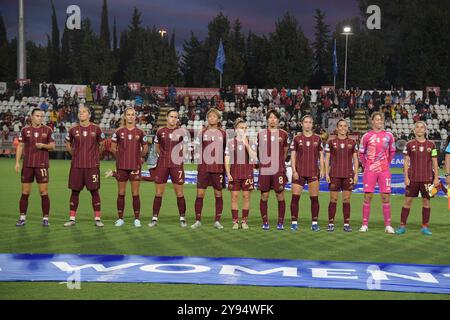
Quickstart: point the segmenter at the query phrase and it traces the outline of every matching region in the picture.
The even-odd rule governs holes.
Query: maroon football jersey
[[[138,128],[128,129],[124,127],[119,129],[112,135],[112,142],[117,143],[116,164],[116,168],[120,170],[139,170],[141,166],[141,158],[142,150],[147,143],[147,138],[143,131]]]
[[[99,167],[100,159],[99,149],[100,143],[104,140],[105,136],[100,127],[91,123],[89,125],[84,127],[79,124],[71,128],[66,136],[66,141],[70,142],[73,151],[72,154],[72,166],[75,168],[92,168]]]
[[[358,152],[356,142],[352,139],[348,138],[342,139],[336,138],[329,141],[325,148],[325,152],[330,153],[330,177],[343,178],[349,178],[354,176],[353,163],[353,158],[354,154]]]
[[[408,142],[405,147],[404,154],[410,157],[410,165],[408,169],[408,176],[412,182],[422,182],[431,183],[434,177],[432,163],[432,158],[436,158],[438,154],[435,144],[431,141],[427,140],[423,142],[420,142],[415,139]]]
[[[222,129],[210,129],[206,128],[201,131],[199,144],[203,147],[201,149],[198,167],[198,171],[206,172],[219,173],[224,173],[224,150],[226,146],[226,132]]]
[[[159,145],[160,152],[157,163],[157,167],[162,167],[166,168],[175,167],[182,167],[184,159],[183,156],[183,140],[185,131],[179,128],[170,129],[167,127],[163,127],[158,130],[155,137],[154,142]]]
[[[315,134],[309,137],[302,134],[298,134],[294,139],[291,144],[291,151],[296,151],[296,170],[300,177],[319,177],[319,158],[320,154],[323,150],[321,137]]]
[[[259,131],[257,138],[258,150],[260,165],[260,174],[264,174],[265,169],[261,170],[263,168],[272,168],[274,165],[274,169],[269,171],[273,171],[273,174],[285,172],[285,153],[284,149],[289,147],[288,144],[288,135],[286,131],[280,129],[273,131],[268,129]]]
[[[233,178],[238,180],[245,179],[253,179],[253,165],[250,158],[248,151],[242,141],[239,140],[235,137],[227,143],[225,154],[230,157],[230,173]],[[256,147],[257,146],[253,145],[252,147],[255,151]]]
[[[41,125],[37,127],[27,126],[22,129],[19,136],[19,142],[24,144],[23,158],[24,156],[23,167],[30,167],[49,168],[49,151],[46,149],[39,149],[36,147],[36,143],[40,143],[47,144],[54,142],[53,136],[53,132],[51,128],[44,125]]]

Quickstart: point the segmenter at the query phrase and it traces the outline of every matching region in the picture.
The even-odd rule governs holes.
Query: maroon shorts
[[[21,178],[21,182],[24,183],[30,183],[34,182],[35,177],[38,184],[44,184],[49,182],[49,172],[48,168],[28,167],[22,167]]]
[[[69,189],[80,191],[86,186],[87,189],[91,191],[100,189],[100,172],[99,168],[77,168],[71,167],[69,175]]]
[[[297,184],[303,187],[307,184],[317,181],[318,181],[318,177],[304,177],[300,176],[299,179],[294,179],[292,180],[292,184]]]
[[[185,173],[183,167],[156,167],[154,173],[154,180],[156,184],[163,184],[167,183],[169,175],[173,184],[177,184],[180,185],[184,184],[185,180]]]
[[[330,179],[331,181],[329,185],[329,190],[333,192],[348,191],[353,191],[354,187],[354,183],[353,178],[345,178],[331,177]]]
[[[215,190],[222,190],[224,187],[224,174],[222,173],[216,173],[199,171],[198,173],[197,180],[197,188],[200,189],[207,189],[208,186],[212,186]]]
[[[140,181],[141,177],[140,175],[141,173],[139,169],[137,170],[127,170],[117,169],[117,181],[121,182],[132,181]]]
[[[429,193],[424,185],[428,183],[420,182],[410,182],[410,185],[405,188],[405,197],[409,197],[413,198],[418,197],[419,193],[420,191],[420,193],[423,198],[430,199]]]
[[[288,180],[285,173],[281,172],[274,175],[260,175],[258,179],[259,188],[258,189],[263,193],[268,192],[272,189],[277,193],[283,192],[285,188],[285,184],[286,184]]]
[[[254,179],[237,179],[230,182],[229,181],[228,188],[231,191],[252,191],[254,188]]]

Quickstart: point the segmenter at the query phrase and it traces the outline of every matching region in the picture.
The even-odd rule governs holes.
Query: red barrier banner
[[[140,92],[141,88],[141,83],[139,82],[128,82],[128,87],[129,87],[131,91],[136,92]]]
[[[334,92],[335,88],[334,86],[321,86],[321,88],[322,94],[326,94],[329,90],[333,90]]]
[[[238,95],[247,95],[248,90],[248,86],[246,85],[235,85],[235,94]]]
[[[440,96],[440,87],[426,87],[426,93],[431,92],[429,91],[434,91],[436,94],[436,96]]]
[[[198,96],[202,98],[205,96],[210,99],[214,96],[219,96],[220,95],[219,88],[194,88],[176,87],[176,90],[177,96],[183,96],[188,95],[194,98],[198,97]],[[153,86],[149,88],[150,92],[151,92],[155,91],[157,95],[164,96],[165,91],[166,93],[168,89],[167,87],[159,87]],[[148,90],[147,88],[147,93],[149,93]]]
[[[17,79],[16,82],[19,86],[22,86],[31,84],[31,79]]]

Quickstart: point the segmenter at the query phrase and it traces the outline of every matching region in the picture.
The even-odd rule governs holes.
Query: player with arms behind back
[[[67,228],[76,224],[76,215],[79,202],[79,194],[85,186],[90,191],[92,199],[92,205],[95,217],[95,225],[102,228],[104,225],[101,220],[101,202],[99,193],[100,185],[100,155],[105,136],[100,127],[90,122],[91,111],[87,106],[80,105],[78,114],[79,124],[71,128],[66,136],[66,147],[68,151],[72,156],[68,187],[72,190],[70,201],[70,220],[63,225]]]
[[[430,195],[427,186],[432,183],[437,187],[439,186],[438,155],[436,147],[433,142],[426,139],[427,126],[422,120],[415,123],[414,129],[415,139],[408,142],[405,147],[404,154],[404,168],[405,190],[405,198],[401,213],[401,222],[400,227],[396,230],[396,234],[404,234],[406,231],[406,225],[413,199],[418,197],[420,191],[421,194],[423,207],[422,208],[422,226],[421,233],[425,235],[432,235],[432,233],[428,228],[431,210],[430,205]]]
[[[166,127],[161,128],[157,131],[154,142],[158,159],[154,174],[155,174],[155,187],[156,191],[153,203],[153,215],[152,220],[148,226],[152,228],[157,225],[159,214],[162,203],[162,198],[168,178],[170,175],[177,199],[177,204],[179,212],[180,226],[184,228],[187,226],[185,218],[186,204],[184,196],[183,185],[185,180],[185,176],[183,164],[183,141],[184,137],[181,131],[178,127],[178,112],[174,109],[170,109],[166,114],[167,122]]]
[[[326,155],[325,158],[325,171],[326,179],[329,184],[330,196],[330,201],[328,209],[329,220],[328,231],[333,233],[334,229],[334,221],[336,213],[336,209],[338,198],[338,194],[342,191],[343,212],[344,220],[344,232],[352,232],[349,222],[351,210],[350,199],[354,186],[358,181],[358,173],[359,167],[358,152],[356,142],[348,137],[348,125],[345,119],[340,119],[337,124],[337,137],[329,141],[325,148]]]
[[[222,190],[224,186],[224,152],[226,144],[226,132],[220,128],[221,124],[221,114],[217,109],[213,108],[207,112],[206,117],[209,125],[201,131],[198,142],[201,146],[200,159],[198,166],[197,187],[197,194],[195,202],[195,211],[196,221],[190,228],[195,229],[201,227],[201,218],[204,198],[208,186],[212,186],[214,190],[215,200],[215,218],[214,227],[217,229],[224,229],[220,222],[223,206]]]
[[[323,154],[322,141],[321,137],[313,132],[313,118],[309,115],[305,115],[301,120],[303,131],[295,137],[291,144],[292,187],[291,214],[292,221],[291,230],[298,230],[299,199],[305,185],[307,183],[310,196],[311,206],[311,215],[312,219],[311,230],[315,232],[321,231],[318,224],[319,206],[318,193],[319,195],[319,180],[324,177],[324,158]]]
[[[285,199],[284,195],[285,185],[287,181],[285,161],[289,147],[288,142],[288,135],[286,131],[278,128],[280,118],[280,114],[274,110],[269,110],[266,116],[268,128],[258,132],[257,140],[259,156],[259,175],[258,179],[259,189],[261,193],[260,206],[260,212],[263,224],[262,229],[269,230],[268,209],[268,202],[270,190],[274,190],[278,203],[278,217],[277,230],[284,230],[285,206]]]
[[[130,180],[133,203],[132,201],[134,216],[134,227],[141,227],[140,216],[140,198],[139,191],[141,175],[141,159],[148,151],[147,139],[145,133],[140,129],[136,127],[136,113],[133,107],[127,107],[122,116],[120,128],[116,130],[112,137],[112,141],[111,150],[114,154],[116,158],[116,178],[118,182],[118,196],[117,200],[118,220],[114,223],[118,228],[124,224],[124,219],[125,197],[127,181]]]
[[[49,151],[53,150],[55,146],[52,129],[42,124],[43,118],[43,111],[37,108],[32,110],[31,115],[31,125],[24,127],[21,131],[18,139],[19,143],[17,148],[15,170],[18,174],[20,167],[20,160],[23,153],[24,157],[21,174],[22,192],[19,204],[20,217],[15,226],[20,227],[25,226],[26,222],[26,217],[28,205],[28,199],[31,192],[31,187],[35,178],[39,186],[39,190],[41,197],[41,203],[43,218],[42,224],[45,228],[49,226],[48,218],[50,209],[50,201],[48,195],[49,169]]]
[[[391,234],[396,233],[391,225],[391,208],[390,204],[391,180],[390,164],[395,155],[395,141],[392,134],[383,130],[384,124],[384,117],[382,113],[378,112],[374,112],[371,117],[372,126],[372,130],[366,133],[362,138],[360,143],[359,154],[360,160],[364,170],[363,177],[364,191],[363,216],[363,221],[359,232],[367,232],[368,230],[371,203],[375,189],[376,184],[378,184],[380,191],[382,203],[382,209],[385,227],[385,232]]]

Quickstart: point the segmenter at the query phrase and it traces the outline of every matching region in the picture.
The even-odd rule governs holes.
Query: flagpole
[[[337,57],[336,54],[336,39],[334,39],[334,45],[333,62],[333,67],[334,83],[334,88],[336,91],[336,77],[335,66]]]
[[[219,72],[220,76],[220,88],[222,88],[222,73]]]

